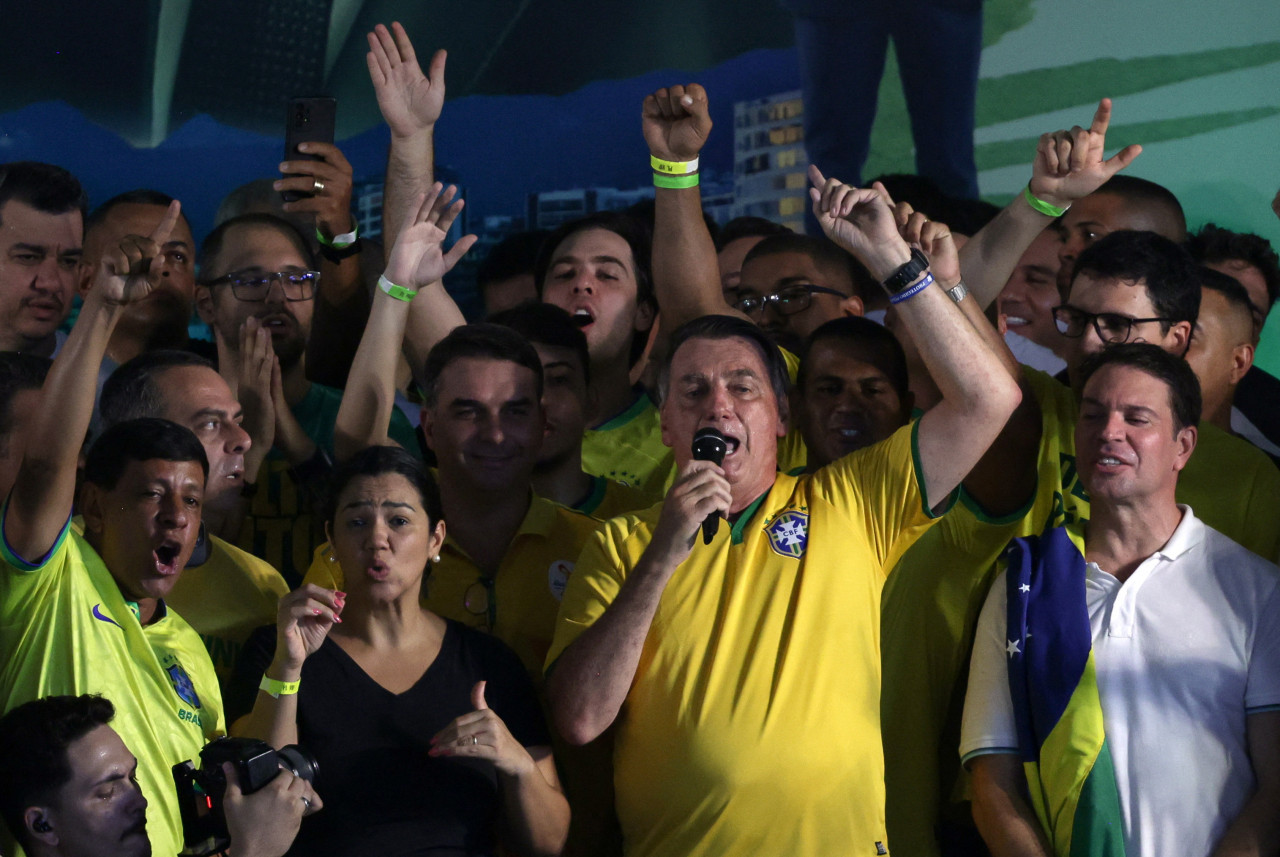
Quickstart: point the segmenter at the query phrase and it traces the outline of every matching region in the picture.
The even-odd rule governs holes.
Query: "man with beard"
[[[323,541],[320,518],[307,500],[315,497],[332,461],[334,425],[343,392],[307,380],[304,359],[320,274],[304,237],[288,222],[271,215],[249,214],[226,221],[208,235],[201,248],[202,281],[197,291],[197,311],[214,332],[219,351],[219,369],[246,410],[258,409],[246,418],[274,423],[274,446],[262,468],[237,546],[271,563],[295,586],[305,573],[315,547]],[[241,361],[250,360],[255,341],[269,337],[277,366],[272,370],[242,372]],[[417,451],[416,438],[410,425],[399,412],[391,413],[390,435],[406,449]],[[260,380],[240,386],[242,373]]]
[[[221,699],[213,666],[197,633],[164,603],[197,542],[208,464],[202,445],[188,429],[162,419],[131,420],[102,433],[87,453],[79,499],[83,536],[70,522],[82,442],[92,413],[96,372],[117,322],[129,304],[145,300],[155,284],[148,271],[179,219],[176,202],[149,237],[128,236],[101,260],[97,276],[69,338],[50,369],[29,435],[41,442],[29,444],[0,518],[0,647],[6,664],[0,679],[0,706],[4,711],[47,695],[101,693],[117,705],[116,729],[142,763],[138,782],[152,806],[150,836],[158,854],[175,854],[181,849],[182,827],[169,767],[196,755],[206,742],[224,731]]]
[[[30,352],[43,357],[53,357],[61,343],[57,329],[70,313],[82,248],[83,222],[87,199],[78,181],[63,168],[38,162],[14,162],[0,166],[0,351]]]
[[[147,801],[138,785],[138,761],[110,724],[116,711],[110,701],[99,696],[51,696],[21,705],[0,719],[0,816],[30,857],[149,857],[153,853],[146,826]],[[303,815],[321,809],[322,803],[307,781],[283,770],[265,787],[246,797],[241,791],[234,766],[225,765],[228,783],[223,805],[230,837],[229,857],[279,857],[292,843]]]

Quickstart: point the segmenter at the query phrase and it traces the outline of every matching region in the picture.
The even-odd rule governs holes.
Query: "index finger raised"
[[[1112,99],[1103,97],[1100,101],[1092,121],[1090,128],[1091,132],[1097,134],[1105,134],[1108,129],[1112,110]]]
[[[181,214],[181,203],[175,199],[170,203],[164,217],[148,237],[158,245],[163,245],[167,242]]]

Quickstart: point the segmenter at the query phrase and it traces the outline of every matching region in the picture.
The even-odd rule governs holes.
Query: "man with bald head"
[[[1201,301],[1200,310],[1186,357],[1200,381],[1203,403],[1203,419],[1230,433],[1233,401],[1238,384],[1252,366],[1255,349],[1253,330],[1253,305],[1244,286],[1233,277],[1208,268],[1201,268]]]

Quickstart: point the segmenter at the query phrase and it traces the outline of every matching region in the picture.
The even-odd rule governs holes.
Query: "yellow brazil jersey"
[[[1280,472],[1266,455],[1247,442],[1205,422],[1198,425],[1197,445],[1187,465],[1179,475],[1176,497],[1178,503],[1191,506],[1204,523],[1269,561],[1276,562],[1280,552],[1280,518],[1276,512],[1280,505]],[[1026,370],[1027,378],[1031,380],[1042,408],[1047,400],[1053,401],[1056,409],[1071,416],[1061,420],[1060,446],[1070,453],[1070,468],[1074,476],[1074,427],[1078,410],[1077,400],[1070,389],[1037,370]]]
[[[582,446],[582,468],[588,473],[621,482],[641,490],[655,501],[664,496],[676,473],[673,451],[662,443],[659,410],[645,393],[639,393],[630,407],[612,419],[585,431]]]
[[[493,578],[489,580],[449,535],[440,553],[440,562],[430,564],[425,582],[423,604],[438,615],[491,632],[514,650],[541,688],[542,668],[554,631],[559,603],[580,552],[592,533],[601,525],[599,521],[535,495]],[[339,564],[326,543],[317,550],[304,583],[313,583],[328,588],[343,589],[345,577]]]
[[[256,627],[276,624],[278,599],[290,590],[279,572],[262,560],[216,537],[210,537],[208,558],[199,565],[187,565],[166,600],[201,635],[224,690],[244,642]]]
[[[601,521],[625,514],[636,512],[653,504],[654,500],[651,496],[631,486],[600,476],[593,476],[591,493],[586,499],[570,508]]]
[[[793,416],[787,435],[779,440],[777,453],[778,459],[777,467],[780,472],[789,473],[807,468],[807,449],[801,432],[795,425]],[[789,381],[794,386],[797,380],[800,361],[799,357],[781,346],[779,350],[786,364]]]
[[[138,779],[148,803],[147,828],[155,855],[175,855],[183,848],[181,818],[170,767],[197,756],[206,742],[225,731],[218,681],[204,646],[196,632],[175,612],[160,606],[161,617],[143,628],[99,556],[88,543],[68,526],[46,558],[34,565],[13,554],[5,543],[0,548],[0,639],[0,706],[5,712],[29,700],[54,695],[101,694],[113,703],[116,713],[111,725],[138,760]]]
[[[705,546],[700,539],[667,584],[649,630],[622,714],[614,725],[617,807],[628,854],[661,857],[723,855],[886,853],[882,754],[879,727],[880,663],[880,595],[887,571],[932,522],[917,482],[914,424],[809,476],[778,475],[773,487]],[[565,595],[549,664],[607,609],[648,546],[662,507],[656,506],[638,515],[609,520],[584,551]]]
[[[941,815],[967,825],[969,816],[957,793],[961,768],[957,750],[968,663],[979,613],[996,572],[996,561],[1012,538],[1041,534],[1049,525],[1082,524],[1089,516],[1089,502],[1076,473],[1073,438],[1075,407],[1072,399],[1058,395],[1065,388],[1043,372],[1027,380],[1040,406],[1042,426],[1035,493],[1023,509],[998,519],[987,516],[972,498],[961,492],[961,503],[909,548],[883,588],[881,633],[883,676],[881,714],[885,759],[886,809],[890,845],[898,855],[938,855],[939,847],[934,832]]]

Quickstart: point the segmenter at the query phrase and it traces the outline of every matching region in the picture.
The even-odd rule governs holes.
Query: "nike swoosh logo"
[[[92,614],[96,619],[115,625],[123,630],[123,626],[110,617],[103,614],[100,610],[102,604],[98,603],[92,609]]]

